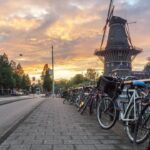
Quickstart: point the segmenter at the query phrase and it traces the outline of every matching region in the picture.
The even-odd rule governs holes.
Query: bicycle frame
[[[133,89],[130,89],[129,92],[133,93],[130,98],[129,103],[128,103],[126,108],[123,113],[123,111],[120,111],[120,117],[122,121],[135,121],[137,119],[136,110],[137,112],[136,103],[136,99],[139,98],[139,94],[138,94],[137,90]],[[129,109],[133,102],[134,106],[134,118],[132,119],[127,119],[126,117]]]

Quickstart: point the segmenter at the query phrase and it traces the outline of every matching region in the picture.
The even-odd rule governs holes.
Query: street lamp
[[[53,45],[52,46],[52,94],[54,97],[55,93],[55,89],[54,76],[54,58]]]

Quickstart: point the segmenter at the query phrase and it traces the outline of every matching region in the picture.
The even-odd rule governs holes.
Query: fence
[[[0,89],[0,96],[7,95],[11,95],[12,91],[11,89]]]

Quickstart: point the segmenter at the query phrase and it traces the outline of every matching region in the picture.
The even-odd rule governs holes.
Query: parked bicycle
[[[145,100],[144,104],[142,105],[145,105],[141,112],[137,121],[137,123],[135,129],[135,137],[134,141],[136,144],[139,139],[140,136],[141,138],[141,135],[144,131],[145,135],[142,142],[145,142],[146,143],[145,141],[147,141],[147,146],[146,147],[147,149],[145,150],[150,150],[150,99],[146,97]]]
[[[85,98],[84,98],[82,102],[81,100],[81,104],[78,110],[79,112],[80,110],[80,114],[83,114],[88,107],[89,109],[89,113],[90,115],[93,114],[94,110],[94,108],[97,108],[99,97],[99,93],[96,88],[92,87],[94,88],[89,88],[89,92],[87,93],[85,93]]]
[[[138,118],[143,106],[142,105],[142,101],[144,101],[144,96],[147,94],[142,94],[143,91],[140,89],[145,88],[145,83],[140,81],[134,81],[129,84],[126,88],[126,92],[127,96],[126,100],[125,100],[121,102],[118,100],[119,95],[121,94],[125,86],[125,85],[124,81],[110,77],[102,76],[99,81],[99,88],[102,92],[103,93],[107,94],[107,96],[102,96],[102,99],[101,99],[97,109],[97,118],[100,125],[103,129],[108,129],[112,128],[115,124],[117,120],[121,120],[122,122],[125,126],[126,132],[129,138],[133,143],[134,139],[134,132],[135,124]],[[146,133],[144,133],[138,138],[137,143],[141,142],[145,139]],[[122,106],[119,105],[121,104]]]

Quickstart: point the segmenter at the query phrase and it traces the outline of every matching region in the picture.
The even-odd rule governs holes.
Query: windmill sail
[[[106,32],[108,24],[113,14],[114,8],[113,4],[113,0],[110,0],[109,8],[108,11],[107,16],[106,23],[103,29],[103,33],[101,42],[100,49],[101,51],[104,41]]]

